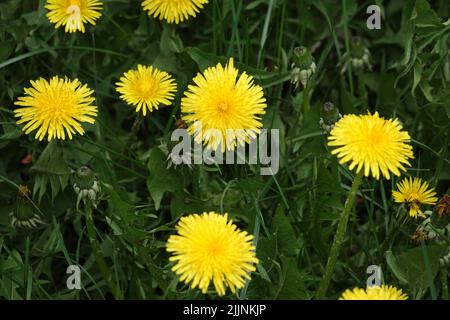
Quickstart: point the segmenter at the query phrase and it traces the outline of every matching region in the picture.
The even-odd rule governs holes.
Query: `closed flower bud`
[[[293,62],[291,66],[292,71],[291,74],[291,82],[295,87],[296,92],[299,88],[300,82],[304,88],[316,70],[316,65],[313,57],[309,49],[302,47],[295,47],[293,57]]]
[[[74,190],[77,195],[77,201],[76,206],[78,210],[79,204],[83,199],[84,205],[88,200],[95,208],[97,203],[97,195],[100,193],[101,189],[100,185],[91,169],[85,166],[81,166],[76,172],[74,176],[74,182],[73,186]]]
[[[333,129],[334,125],[342,116],[339,112],[339,109],[331,102],[325,102],[323,106],[322,112],[323,116],[320,119],[319,124],[322,129],[327,132],[329,132]]]
[[[450,248],[449,246],[448,253],[446,255],[439,259],[439,262],[442,267],[444,267],[450,265]]]
[[[344,64],[342,69],[342,73],[348,69],[348,64],[351,64],[353,72],[358,73],[366,70],[371,72],[372,67],[370,63],[370,53],[368,49],[364,46],[363,42],[360,37],[353,37],[350,44],[350,52],[345,55],[343,59]]]
[[[40,224],[44,224],[40,218],[39,214],[35,213],[35,208],[31,202],[30,197],[30,191],[27,186],[20,186],[18,190],[15,209],[10,215],[11,219],[11,223],[13,227],[26,228],[36,228]]]

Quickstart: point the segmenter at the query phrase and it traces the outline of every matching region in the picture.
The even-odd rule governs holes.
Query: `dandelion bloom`
[[[207,4],[209,0],[144,0],[142,3],[144,10],[147,10],[149,15],[161,20],[165,20],[169,23],[175,23],[177,24],[185,20],[189,19],[190,16],[195,17],[199,10],[203,8],[205,4]]]
[[[262,87],[253,84],[253,78],[244,72],[238,77],[238,71],[234,66],[232,57],[224,68],[220,63],[214,67],[210,67],[193,79],[195,85],[190,85],[181,102],[182,119],[189,125],[188,132],[195,137],[196,142],[205,144],[208,149],[217,150],[220,146],[223,153],[225,149],[233,150],[237,143],[243,145],[250,142],[250,138],[255,138],[262,126],[261,117],[265,112],[266,104]]]
[[[420,204],[428,204],[433,205],[437,203],[436,193],[433,188],[429,188],[428,183],[423,181],[419,178],[410,178],[404,178],[401,182],[397,183],[397,191],[393,191],[393,195],[395,202],[400,203],[404,203],[408,204],[409,208],[409,213],[411,217],[417,218],[417,216],[425,217],[420,208]]]
[[[98,0],[48,0],[45,7],[50,11],[46,14],[51,23],[55,23],[55,28],[59,28],[61,25],[65,26],[65,32],[72,33],[78,31],[85,32],[85,24],[88,23],[95,25],[97,19],[101,17],[102,2]]]
[[[198,287],[203,293],[207,292],[210,282],[213,282],[215,289],[219,295],[223,296],[227,285],[233,293],[238,289],[243,287],[246,279],[250,279],[249,272],[256,270],[253,264],[258,263],[252,243],[253,236],[244,231],[240,231],[228,218],[227,214],[221,215],[214,212],[205,212],[201,215],[193,214],[182,218],[177,225],[178,234],[170,237],[167,244],[167,251],[174,254],[169,260],[177,262],[172,270],[180,276],[180,280],[188,284],[193,288]]]
[[[378,180],[381,173],[386,179],[390,179],[390,173],[400,176],[400,170],[405,171],[404,165],[410,165],[408,158],[413,158],[412,146],[409,143],[411,139],[407,131],[402,131],[402,126],[397,119],[393,119],[387,120],[379,116],[377,112],[375,114],[359,115],[350,114],[346,115],[337,122],[330,133],[328,145],[336,148],[332,150],[332,154],[337,154],[341,164],[350,162],[350,170],[356,169],[358,173],[364,169],[364,175],[367,176],[371,175]]]
[[[96,100],[92,97],[93,91],[76,79],[72,81],[66,77],[64,79],[56,76],[48,81],[42,78],[35,81],[31,81],[32,88],[25,88],[25,96],[19,98],[14,104],[21,107],[14,110],[15,117],[21,118],[17,120],[17,124],[26,123],[23,130],[26,134],[38,129],[35,138],[41,141],[47,135],[48,141],[55,139],[60,139],[65,140],[67,134],[68,138],[72,140],[72,135],[76,133],[83,135],[84,130],[79,122],[94,123],[97,112],[97,107],[90,104]]]
[[[358,288],[354,288],[353,290],[347,289],[338,300],[407,300],[408,296],[399,289],[389,285],[383,285],[381,286],[371,286],[366,289]]]
[[[117,88],[116,89],[121,95],[120,97],[130,105],[136,106],[136,112],[142,111],[143,115],[146,116],[147,111],[151,112],[155,109],[157,110],[160,104],[166,105],[170,105],[174,98],[174,94],[176,91],[176,84],[174,79],[169,74],[151,66],[146,66],[138,64],[137,70],[130,70],[124,74],[116,84]]]

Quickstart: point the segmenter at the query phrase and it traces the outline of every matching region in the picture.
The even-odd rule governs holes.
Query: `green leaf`
[[[299,300],[308,298],[308,293],[306,289],[304,284],[305,276],[300,270],[296,262],[296,259],[292,258],[283,257],[281,258],[282,264],[282,272],[281,287],[275,299],[288,300]]]
[[[37,194],[39,190],[39,201],[41,200],[47,188],[47,184],[50,182],[52,193],[52,200],[56,197],[58,193],[63,191],[67,187],[71,171],[63,158],[62,151],[54,141],[51,141],[41,154],[35,164],[31,167],[30,171],[36,174],[35,182],[33,191],[33,195]]]
[[[287,256],[294,256],[298,251],[297,239],[293,228],[285,214],[282,206],[278,206],[274,218],[272,222],[271,230],[272,234],[276,237],[279,250],[279,252]]]
[[[179,175],[172,169],[167,168],[167,163],[165,154],[158,148],[153,148],[150,153],[148,163],[149,175],[147,179],[147,187],[154,202],[156,210],[159,210],[162,198],[166,192],[173,192],[182,190],[182,182]]]
[[[441,24],[439,16],[436,13],[430,6],[427,0],[417,0],[411,19],[415,22],[416,26],[422,27],[426,27],[435,26]]]
[[[426,264],[421,247],[416,247],[406,251],[398,256],[394,256],[391,251],[386,251],[386,259],[389,266],[397,278],[404,283],[408,283],[411,288],[418,291],[426,289],[429,285],[426,272]],[[430,265],[431,274],[434,279],[439,269],[439,259],[445,250],[445,247],[438,245],[428,245],[426,248]]]

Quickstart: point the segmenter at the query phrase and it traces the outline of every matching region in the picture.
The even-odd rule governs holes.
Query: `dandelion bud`
[[[372,67],[370,63],[370,53],[368,49],[364,46],[363,42],[360,37],[355,36],[351,39],[350,48],[350,52],[346,53],[343,59],[343,66],[341,72],[344,73],[348,69],[348,65],[352,65],[352,71],[355,73],[359,73],[365,70],[371,71]]]
[[[76,194],[78,195],[76,207],[79,208],[79,204],[82,199],[85,205],[86,201],[90,201],[94,207],[96,207],[97,195],[101,190],[100,185],[97,180],[92,170],[85,166],[81,166],[76,172],[74,176],[74,182],[73,187]]]
[[[446,255],[439,259],[439,262],[442,267],[444,267],[450,265],[450,247],[449,247],[447,255]]]
[[[320,118],[319,124],[322,129],[327,132],[329,132],[333,129],[334,125],[342,116],[339,112],[339,109],[335,107],[333,103],[331,102],[325,102],[323,106],[323,117]]]
[[[358,72],[366,69],[370,71],[371,69],[370,58],[370,54],[369,50],[365,47],[360,37],[353,37],[352,39],[350,48],[351,58],[350,57],[353,69],[354,68],[355,72]]]
[[[291,66],[292,71],[291,76],[291,82],[295,87],[296,92],[299,87],[300,82],[304,88],[307,84],[307,83],[312,76],[316,70],[316,65],[313,57],[309,49],[302,47],[297,47],[294,49],[293,62]]]
[[[435,226],[443,228],[450,222],[450,196],[446,194],[439,200],[439,201],[436,205],[435,209],[433,212],[432,217],[432,221]]]
[[[35,209],[31,202],[30,197],[30,191],[27,186],[19,186],[16,202],[16,206],[14,211],[10,214],[11,220],[11,224],[13,227],[28,228],[36,228],[38,225],[43,223],[41,220],[39,214],[35,213]]]

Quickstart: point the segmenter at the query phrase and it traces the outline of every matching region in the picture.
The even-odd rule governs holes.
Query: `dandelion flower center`
[[[49,11],[47,15],[50,21],[55,24],[55,27],[65,26],[65,32],[70,32],[70,33],[78,31],[85,32],[85,24],[88,23],[95,25],[97,19],[101,17],[102,2],[98,0],[48,0],[46,6]]]
[[[140,94],[143,98],[148,99],[155,95],[158,92],[159,88],[159,84],[155,81],[156,80],[152,78],[147,80],[146,82],[142,81],[138,83],[138,87],[140,92]]]
[[[393,191],[393,195],[395,202],[400,203],[406,203],[409,207],[409,213],[411,217],[416,218],[419,216],[424,217],[424,215],[420,207],[423,204],[435,205],[437,201],[436,193],[433,188],[429,188],[428,183],[423,181],[419,178],[404,178],[401,182],[397,183],[397,190]]]
[[[233,150],[237,144],[243,145],[250,142],[250,138],[254,138],[259,133],[262,126],[261,115],[265,114],[266,101],[261,87],[253,83],[253,78],[244,73],[238,76],[239,71],[235,67],[232,57],[224,68],[220,63],[205,70],[202,74],[198,74],[193,80],[195,85],[190,85],[185,93],[181,103],[182,119],[189,125],[188,130],[198,143],[203,143],[208,148],[216,151],[220,148],[223,153],[225,149]]]
[[[218,108],[217,108],[219,112],[224,113],[225,113],[229,110],[229,106],[228,103],[222,102],[218,104]]]
[[[413,157],[412,148],[409,143],[411,139],[408,133],[402,130],[401,124],[395,119],[386,120],[376,113],[365,115],[346,115],[337,122],[328,139],[328,145],[336,148],[332,150],[332,154],[336,154],[342,164],[349,162],[349,169],[359,172],[364,169],[364,175],[368,177],[370,173],[377,180],[382,174],[386,179],[390,179],[390,173],[400,176],[400,170],[405,171],[405,165],[410,165],[408,159]]]
[[[71,27],[69,28],[74,28],[80,30],[81,28],[82,23],[81,12],[80,6],[75,4],[73,5],[72,5],[67,8],[67,12],[70,16],[68,17],[67,24]]]
[[[176,91],[176,84],[174,79],[169,74],[151,66],[138,65],[137,70],[130,70],[124,74],[116,84],[116,89],[121,95],[120,97],[129,104],[136,107],[136,112],[140,112],[140,110],[145,117],[147,111],[151,112],[155,109],[158,109],[160,105],[170,105],[174,98],[174,94]]]
[[[227,214],[221,215],[214,212],[205,213],[201,215],[193,214],[182,218],[177,226],[178,234],[170,237],[167,244],[167,251],[174,255],[169,259],[176,262],[172,270],[180,276],[180,280],[188,284],[193,288],[199,287],[202,292],[206,293],[211,282],[214,284],[215,289],[219,295],[224,295],[228,286],[233,293],[238,289],[243,287],[246,279],[250,279],[249,273],[255,270],[254,264],[258,262],[254,252],[255,248],[251,242],[253,237],[244,231],[240,231],[228,218]]]
[[[36,81],[31,81],[32,88],[25,88],[25,97],[19,97],[15,104],[22,107],[15,110],[15,116],[20,118],[17,122],[18,124],[27,123],[22,130],[27,134],[37,129],[36,139],[42,140],[47,135],[48,141],[55,138],[64,140],[67,135],[71,140],[74,133],[85,134],[80,122],[94,123],[94,118],[97,114],[97,107],[91,105],[95,100],[92,96],[93,91],[89,89],[86,85],[83,85],[76,79],[72,81],[67,78],[62,79],[54,76],[50,81],[41,78]]]

